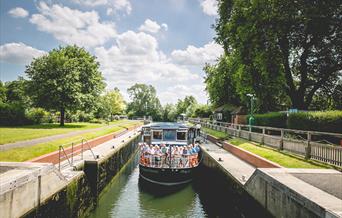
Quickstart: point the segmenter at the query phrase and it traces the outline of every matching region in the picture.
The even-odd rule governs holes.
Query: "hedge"
[[[335,110],[337,111],[315,112],[305,112],[291,113],[288,118],[287,125],[288,128],[293,129],[307,130],[325,132],[331,132],[342,133],[342,111],[340,110]]]
[[[286,113],[276,112],[269,112],[271,113],[259,114],[255,114],[254,116],[255,120],[254,125],[259,126],[264,126],[280,128],[286,128],[286,121],[287,117]],[[247,118],[247,122],[248,124],[249,117],[248,115]]]
[[[17,104],[8,104],[0,102],[0,125],[18,125],[31,124],[31,122],[25,115],[25,110],[21,105]]]

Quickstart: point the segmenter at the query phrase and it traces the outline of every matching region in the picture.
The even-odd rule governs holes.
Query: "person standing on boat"
[[[168,150],[165,144],[162,144],[161,147],[161,152],[162,154],[161,159],[161,163],[163,167],[166,163],[167,158]]]
[[[189,152],[186,146],[183,148],[182,157],[182,161],[184,165],[184,167],[188,167],[189,162],[188,159]]]

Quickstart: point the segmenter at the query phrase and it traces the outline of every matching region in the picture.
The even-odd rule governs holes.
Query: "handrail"
[[[72,161],[70,161],[67,153],[66,153],[64,148],[63,145],[60,145],[59,148],[59,164],[58,168],[60,172],[61,155],[61,150],[64,154],[64,157],[66,157],[68,162],[71,167],[72,167],[73,162],[73,158]],[[73,142],[72,144],[72,152],[73,150]],[[73,152],[71,154],[73,157]]]
[[[89,142],[85,139],[83,137],[82,142],[82,153],[81,151],[82,155],[82,160],[83,158],[83,142],[85,141],[88,147],[88,151],[89,149],[90,151],[93,156],[95,160],[97,159],[89,144]]]

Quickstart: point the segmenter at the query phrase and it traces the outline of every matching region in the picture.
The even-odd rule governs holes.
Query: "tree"
[[[48,54],[33,60],[27,67],[25,72],[30,80],[29,81],[29,90],[35,105],[50,110],[50,109],[60,111],[60,125],[64,126],[65,112],[67,110],[74,111],[78,109],[91,110],[94,106],[99,95],[103,90],[105,86],[101,72],[99,70],[99,64],[94,56],[93,56],[83,48],[73,46],[60,47],[49,52]]]
[[[7,91],[6,87],[2,81],[0,81],[0,103],[2,103],[6,102],[6,91]]]
[[[342,33],[340,1],[336,0],[305,1],[301,0],[295,2],[283,0],[254,0],[250,1],[236,0],[219,0],[219,18],[215,27],[217,34],[216,41],[224,46],[226,55],[233,58],[237,70],[232,75],[235,80],[236,90],[242,99],[246,92],[251,92],[257,95],[258,99],[268,99],[260,103],[263,110],[272,110],[288,104],[289,98],[291,107],[302,109],[308,109],[316,95],[327,87],[336,86],[342,75]]]
[[[172,122],[176,120],[176,109],[174,105],[172,104],[167,104],[163,107],[162,111],[162,115],[161,120],[165,122]]]
[[[176,105],[176,115],[177,117],[182,114],[184,114],[188,116],[191,116],[193,112],[195,105],[197,105],[197,101],[194,96],[189,95],[191,96],[185,96],[185,98],[183,100],[179,99]]]
[[[217,64],[213,65],[206,64],[204,70],[206,74],[205,78],[206,88],[207,93],[208,91],[210,102],[217,107],[229,103],[233,105],[239,105],[241,104],[239,96],[236,89],[236,84],[233,78],[234,73],[237,71],[237,66],[238,66],[234,60],[234,56],[222,56],[219,60]]]
[[[118,88],[114,88],[114,90],[108,91],[105,94],[102,98],[103,102],[102,106],[103,106],[108,113],[111,119],[112,121],[113,119],[113,115],[118,115],[122,114],[122,113],[125,108],[125,103],[123,97]]]
[[[8,103],[12,103],[17,104],[24,108],[29,108],[32,104],[31,100],[27,92],[28,86],[27,88],[28,82],[23,77],[19,77],[17,80],[11,81],[5,83],[6,91],[6,100]]]
[[[140,84],[136,84],[131,87],[127,89],[131,101],[132,102],[128,103],[127,110],[129,113],[135,116],[141,117],[146,116],[151,116],[155,120],[160,120],[161,118],[161,111],[162,107],[158,98],[156,94],[156,90],[155,89],[152,85]]]

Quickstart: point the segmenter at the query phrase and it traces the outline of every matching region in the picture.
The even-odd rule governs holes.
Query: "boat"
[[[142,126],[142,143],[140,143],[140,158],[139,163],[140,177],[145,180],[152,183],[164,186],[175,186],[185,184],[191,182],[195,171],[200,163],[201,157],[201,152],[198,143],[200,131],[200,126],[196,126],[186,123],[156,122]]]

